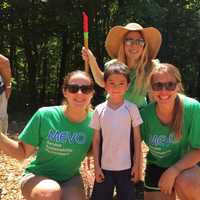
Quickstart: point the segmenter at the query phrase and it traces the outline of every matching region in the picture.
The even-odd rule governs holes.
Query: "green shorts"
[[[162,168],[152,164],[147,164],[145,172],[144,190],[144,191],[149,192],[153,192],[160,191],[160,187],[159,189],[158,184],[160,178],[163,173],[167,168]]]

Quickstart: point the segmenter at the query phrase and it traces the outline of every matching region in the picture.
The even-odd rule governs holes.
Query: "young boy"
[[[90,125],[94,130],[93,147],[95,170],[95,181],[93,190],[91,200],[112,200],[114,189],[116,186],[117,200],[135,200],[134,182],[139,181],[141,150],[141,139],[139,126],[143,122],[139,113],[139,111],[136,105],[128,101],[124,100],[124,95],[128,88],[130,80],[128,67],[124,64],[119,62],[114,62],[107,67],[104,73],[105,89],[109,96],[106,101],[96,107],[93,118]],[[131,141],[135,143],[131,145]],[[132,153],[134,149],[134,156]]]

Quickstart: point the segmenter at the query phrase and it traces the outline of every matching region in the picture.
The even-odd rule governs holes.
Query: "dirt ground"
[[[12,158],[6,155],[2,152],[0,150],[0,200],[24,200],[24,199],[21,194],[20,187],[20,180],[23,173],[23,171],[26,166],[31,159],[31,158],[28,159],[22,162]],[[90,159],[90,169],[88,166],[88,159],[85,159],[81,166],[81,173],[83,177],[86,191],[86,195],[89,196],[91,192],[93,184],[94,178],[94,169],[93,160]],[[25,124],[26,123],[22,122],[11,121],[9,124],[9,128],[8,132],[10,137],[14,139],[18,138],[17,137],[17,134],[21,131]],[[143,191],[140,187],[137,191],[137,200],[142,200],[143,198]],[[143,144],[143,147],[144,157],[147,150],[147,149]],[[145,159],[142,160],[144,160],[143,165],[143,169],[145,165]]]

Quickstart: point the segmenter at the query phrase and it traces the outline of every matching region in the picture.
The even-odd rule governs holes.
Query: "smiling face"
[[[109,95],[110,98],[119,99],[123,98],[124,95],[128,88],[128,83],[127,79],[124,75],[120,74],[116,74],[118,73],[114,74],[110,74],[105,83],[105,89]]]
[[[155,101],[159,104],[169,104],[173,105],[175,101],[175,99],[179,90],[179,84],[176,79],[173,75],[166,71],[162,71],[154,74],[151,79],[152,93],[151,93]],[[156,85],[157,83],[157,87],[156,89]]]
[[[130,32],[125,36],[124,41],[124,48],[125,54],[127,58],[128,59],[132,59],[136,61],[139,59],[143,51],[144,47],[145,44],[144,44],[144,40],[141,33],[137,31],[134,31]],[[135,42],[131,42],[132,41],[137,41]],[[129,40],[130,42],[128,42]],[[143,42],[141,42],[142,40]]]
[[[81,73],[76,73],[72,75],[71,75],[68,81],[68,82],[63,90],[63,94],[67,101],[68,105],[69,106],[76,109],[86,109],[90,103],[91,99],[93,95],[93,89],[91,89],[92,82],[91,81],[85,74]]]

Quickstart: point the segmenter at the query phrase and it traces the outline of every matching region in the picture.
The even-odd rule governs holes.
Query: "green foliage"
[[[173,63],[180,67],[186,88],[186,93],[199,98],[200,82],[200,74],[199,70],[200,56],[200,48],[199,44],[200,38],[199,28],[200,12],[200,0],[171,0],[167,1],[159,0],[115,0],[111,1],[105,0],[89,1],[83,0],[75,0],[71,1],[61,0],[2,0],[0,3],[0,47],[1,53],[9,57],[11,62],[12,67],[14,87],[11,102],[10,100],[11,107],[15,107],[16,99],[21,99],[17,106],[23,108],[26,104],[35,106],[39,106],[49,104],[61,98],[60,94],[60,90],[63,78],[66,73],[75,69],[84,69],[84,64],[81,58],[81,50],[83,43],[82,16],[83,9],[88,13],[89,19],[89,46],[96,56],[99,64],[103,69],[103,63],[109,59],[104,47],[104,42],[107,34],[110,28],[115,25],[124,25],[130,22],[137,22],[145,26],[153,26],[158,28],[161,32],[163,36],[163,43],[158,58],[162,61]],[[95,102],[100,102],[104,97],[102,91],[97,87]]]

